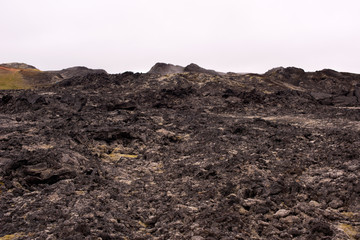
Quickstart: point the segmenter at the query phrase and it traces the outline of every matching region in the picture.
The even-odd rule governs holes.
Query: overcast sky
[[[0,0],[0,62],[23,62],[33,65],[42,70],[55,70],[79,65],[94,68],[102,68],[112,73],[131,71],[147,72],[155,62],[166,62],[185,66],[193,62],[201,66],[221,71],[248,72],[263,72],[276,66],[297,66],[309,71],[331,68],[339,71],[360,72],[360,0],[205,0],[60,0]]]

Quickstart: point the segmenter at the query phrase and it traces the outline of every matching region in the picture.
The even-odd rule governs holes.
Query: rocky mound
[[[105,70],[101,69],[90,69],[86,67],[80,66],[76,67],[73,67],[61,70],[57,72],[63,79],[66,79],[77,76],[85,76],[89,74],[100,74],[104,73],[107,74],[107,72]]]
[[[163,63],[156,63],[150,70],[148,73],[151,74],[165,75],[170,74],[182,73],[186,72],[191,73],[200,73],[214,75],[224,75],[224,74],[217,72],[213,70],[209,70],[201,67],[193,63],[192,63],[185,67],[180,66],[171,64]]]
[[[156,63],[150,70],[148,73],[153,74],[157,74],[164,75],[171,74],[180,73],[184,72],[184,67],[179,66],[177,65],[162,63]]]
[[[264,74],[265,80],[276,85],[299,91],[304,91],[309,92],[312,97],[324,104],[348,106],[360,103],[360,87],[359,83],[360,75],[356,74],[338,72],[333,70],[325,69],[320,71],[307,73],[301,69],[292,67],[286,68],[279,67],[281,68],[275,68],[269,71]]]
[[[184,68],[184,72],[197,73],[203,73],[213,75],[219,75],[219,73],[213,70],[211,70],[205,69],[193,63],[190,64]]]
[[[291,67],[284,68],[282,67],[277,67],[279,68],[274,68],[266,72],[265,75],[266,76],[270,78],[272,77],[278,80],[282,81],[286,80],[285,81],[292,84],[296,86],[299,86],[300,82],[306,80],[306,74],[304,70],[299,68]]]
[[[0,239],[242,239],[359,239],[360,207],[360,147],[360,101],[338,102],[335,96],[351,97],[349,93],[356,94],[360,78],[355,74],[339,73],[327,70],[313,73],[304,73],[295,69],[285,69],[278,72],[261,75],[253,74],[220,76],[212,74],[187,72],[165,76],[127,73],[114,75],[102,73],[73,77],[42,89],[14,91],[0,91],[0,224]],[[331,94],[327,102],[313,94]]]

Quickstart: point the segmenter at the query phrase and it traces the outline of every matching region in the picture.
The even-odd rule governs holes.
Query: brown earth
[[[330,70],[308,73],[296,68],[276,68],[264,74],[232,74],[220,75],[192,72],[186,72],[167,75],[126,73],[113,75],[103,73],[74,77],[37,90],[0,91],[0,239],[244,239],[360,239],[360,94],[360,75],[337,72]]]

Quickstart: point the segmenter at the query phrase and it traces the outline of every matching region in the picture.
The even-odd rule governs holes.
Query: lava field
[[[308,72],[295,68],[276,68],[264,74],[245,74],[186,71],[172,74],[140,73],[127,72],[122,74],[99,73],[73,77],[42,88],[22,90],[0,90],[0,240],[17,239],[119,239],[125,240],[158,239],[220,240],[231,239],[360,239],[360,75],[327,70]]]

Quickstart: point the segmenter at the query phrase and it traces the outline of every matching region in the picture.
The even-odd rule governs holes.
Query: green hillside
[[[30,85],[28,85],[19,72],[15,71],[6,71],[2,70],[1,72],[0,70],[0,90],[17,89],[25,89],[30,88]]]

